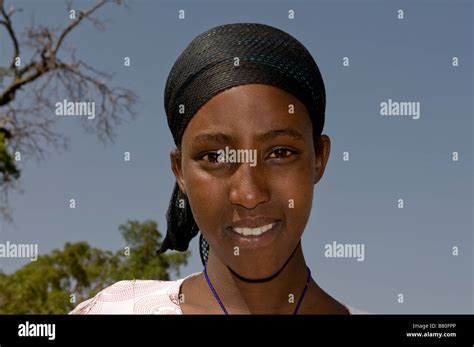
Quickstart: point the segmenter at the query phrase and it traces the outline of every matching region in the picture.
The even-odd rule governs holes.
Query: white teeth
[[[274,223],[268,224],[260,227],[252,228],[236,228],[238,227],[233,228],[234,231],[245,236],[252,235],[256,236],[260,235],[269,230],[276,224],[276,222]]]
[[[262,234],[262,229],[263,228],[259,227],[257,228],[256,228],[252,230],[252,234],[257,236],[261,234]]]

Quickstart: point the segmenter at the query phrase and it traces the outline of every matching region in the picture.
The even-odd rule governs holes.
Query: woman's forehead
[[[279,88],[268,85],[258,84],[249,84],[231,88],[213,97],[196,113],[188,125],[184,135],[183,140],[193,141],[195,137],[205,134],[215,134],[220,133],[237,135],[241,133],[255,136],[272,130],[283,129],[293,129],[303,135],[311,135],[311,122],[305,106],[294,96]]]
[[[211,111],[215,109],[226,110],[231,106],[237,109],[244,109],[248,108],[265,110],[268,109],[272,111],[276,109],[280,109],[284,112],[288,112],[288,105],[291,104],[300,108],[305,108],[304,104],[302,103],[295,97],[281,88],[265,84],[246,84],[244,85],[235,86],[218,94],[209,100],[198,112],[203,111]]]
[[[295,113],[300,113],[307,114],[306,106],[295,97],[282,89],[273,86],[262,84],[247,84],[234,87],[224,91],[216,95],[200,108],[193,118],[200,118],[202,123],[209,122],[207,123],[224,122],[222,120],[238,122],[242,117],[256,120],[271,121],[274,116],[286,118]]]

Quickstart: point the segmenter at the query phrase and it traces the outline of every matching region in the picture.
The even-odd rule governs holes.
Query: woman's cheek
[[[187,177],[188,199],[190,202],[194,218],[201,230],[211,231],[216,229],[217,225],[221,219],[219,214],[224,204],[220,195],[223,191],[220,182],[214,178],[209,177],[209,175],[196,174],[189,177]]]
[[[272,199],[278,200],[279,204],[283,207],[287,224],[295,233],[302,233],[309,217],[311,211],[313,188],[313,177],[310,170],[309,165],[304,166],[296,166],[292,169],[283,171],[277,175],[272,175],[272,185],[271,189],[272,193]]]

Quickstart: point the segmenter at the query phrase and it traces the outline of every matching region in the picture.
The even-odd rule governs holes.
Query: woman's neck
[[[300,243],[297,248],[289,260],[279,274],[269,281],[256,283],[250,283],[243,280],[236,275],[224,264],[219,259],[211,250],[209,254],[209,258],[206,266],[209,279],[216,290],[221,300],[229,313],[275,314],[293,313],[304,288],[308,276],[307,269]],[[310,288],[306,294],[301,307],[305,306],[305,302],[314,302],[309,297],[315,295],[315,288]],[[312,287],[316,286],[312,280]]]

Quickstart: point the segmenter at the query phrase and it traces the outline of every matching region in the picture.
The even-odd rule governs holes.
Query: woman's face
[[[180,155],[175,150],[171,154],[172,166],[181,190],[187,195],[196,223],[208,242],[213,253],[226,265],[241,276],[250,279],[269,278],[281,269],[298,244],[308,220],[311,211],[314,184],[321,178],[329,155],[330,145],[329,137],[322,135],[320,144],[321,149],[315,153],[312,131],[312,124],[306,108],[299,100],[279,88],[260,84],[249,84],[231,88],[213,97],[194,115],[183,134]],[[235,156],[218,156],[228,147],[227,155],[234,151]],[[250,231],[253,235],[243,235]],[[264,231],[271,224],[271,229]],[[291,105],[295,108],[292,114]]]

